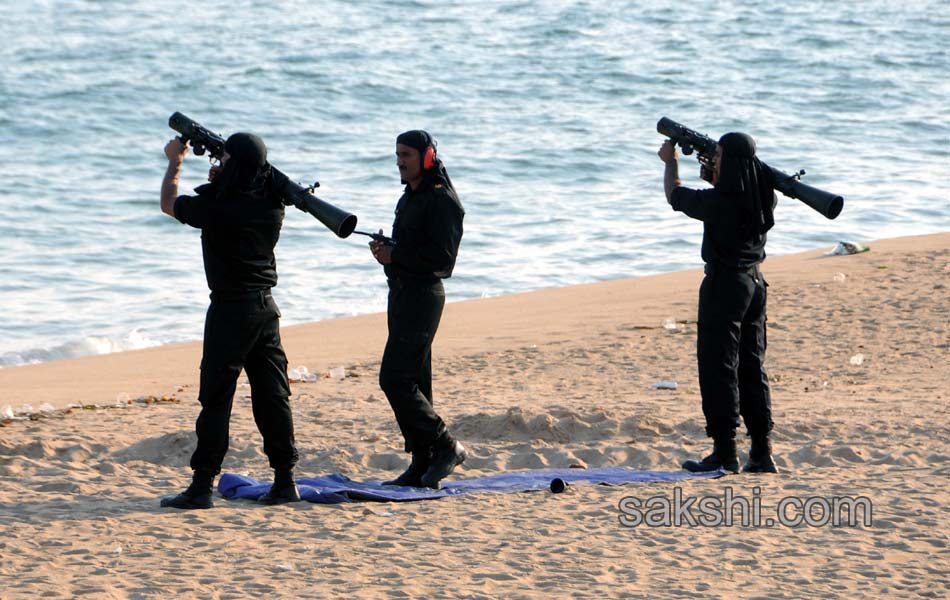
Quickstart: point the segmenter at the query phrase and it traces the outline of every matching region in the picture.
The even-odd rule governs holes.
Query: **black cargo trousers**
[[[697,350],[699,380],[707,435],[711,437],[732,437],[740,424],[740,414],[751,436],[768,434],[773,427],[769,381],[764,365],[767,344],[766,317],[767,283],[757,265],[744,269],[733,269],[707,264],[706,273],[699,292]]]
[[[389,402],[404,438],[406,452],[423,451],[447,434],[446,425],[433,408],[431,354],[432,343],[440,322],[445,302],[445,293],[441,279],[430,283],[403,279],[390,279],[387,318],[389,333],[380,368],[379,383]]]
[[[192,469],[219,473],[229,445],[229,424],[237,381],[242,369],[246,372],[251,389],[253,417],[263,438],[263,448],[271,467],[278,470],[291,469],[297,462],[292,416],[289,401],[290,389],[287,376],[287,359],[281,343],[279,328],[280,313],[270,289],[247,292],[212,294],[205,324],[199,395],[201,410],[196,422],[197,446],[190,462]]]

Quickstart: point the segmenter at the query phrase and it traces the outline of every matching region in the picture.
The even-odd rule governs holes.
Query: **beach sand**
[[[871,252],[825,258],[824,249],[768,259],[762,268],[770,285],[768,358],[775,416],[774,449],[780,475],[738,475],[673,484],[573,485],[564,493],[485,494],[410,503],[300,504],[270,507],[216,497],[213,511],[159,509],[159,497],[180,491],[189,481],[188,459],[193,448],[200,342],[0,370],[0,406],[123,403],[121,408],[58,410],[3,424],[0,439],[0,598],[468,597],[785,598],[950,598],[950,233],[869,242]],[[453,479],[542,467],[607,466],[676,471],[683,459],[707,454],[695,366],[696,300],[702,270],[695,270],[448,304],[434,350],[436,406],[471,454]],[[392,477],[407,464],[398,430],[375,377],[386,333],[383,314],[284,328],[283,333],[290,362],[321,374],[342,365],[348,377],[293,384],[293,407],[300,453],[299,477],[339,472],[358,480]],[[686,496],[759,498],[763,516],[772,516],[783,499],[866,498],[874,521],[853,526],[624,526],[621,499],[674,498],[677,488]],[[250,410],[247,387],[239,387],[232,420],[231,447],[223,470],[270,480]],[[651,390],[658,381],[677,381],[677,390]],[[749,440],[740,439],[740,459],[744,459]]]

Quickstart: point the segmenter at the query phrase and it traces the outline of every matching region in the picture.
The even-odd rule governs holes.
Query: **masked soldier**
[[[275,251],[284,215],[283,203],[276,192],[265,145],[258,136],[237,132],[226,141],[220,167],[212,168],[209,183],[196,188],[194,196],[177,194],[180,165],[189,148],[176,138],[164,147],[169,163],[162,185],[161,206],[164,213],[200,230],[205,274],[212,295],[205,322],[199,394],[201,409],[196,423],[197,447],[191,458],[193,481],[183,493],[161,500],[161,506],[185,509],[211,508],[213,480],[220,471],[229,443],[229,423],[237,381],[242,368],[246,373],[251,387],[253,416],[263,439],[263,448],[275,473],[273,487],[258,500],[268,505],[300,500],[292,471],[299,457],[295,445],[286,360],[279,332],[279,310],[270,292],[277,281]]]
[[[754,139],[744,133],[727,133],[720,139],[713,165],[703,165],[701,175],[715,186],[711,189],[697,190],[683,187],[679,180],[676,148],[668,140],[657,153],[666,164],[664,182],[666,196],[673,209],[704,222],[704,231],[701,254],[705,263],[705,276],[699,291],[697,349],[699,380],[707,435],[713,439],[713,452],[701,460],[688,460],[682,466],[690,472],[720,470],[739,472],[735,434],[742,417],[751,438],[751,448],[744,472],[777,472],[771,453],[770,433],[773,427],[769,381],[764,365],[766,346],[766,291],[768,285],[758,266],[765,258],[766,232],[774,225],[773,214],[776,202],[771,175],[756,156]]]

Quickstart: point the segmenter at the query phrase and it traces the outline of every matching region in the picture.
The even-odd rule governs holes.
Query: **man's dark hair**
[[[397,136],[396,143],[410,147],[416,150],[420,153],[420,168],[423,175],[423,181],[429,180],[435,183],[440,183],[454,191],[454,187],[440,158],[436,154],[434,167],[428,170],[424,169],[424,156],[428,147],[436,145],[434,139],[427,131],[421,130],[411,130],[402,133]]]

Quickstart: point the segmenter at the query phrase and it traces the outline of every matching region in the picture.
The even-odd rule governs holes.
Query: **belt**
[[[747,274],[755,276],[759,273],[759,264],[744,267],[738,266],[729,266],[713,263],[706,263],[704,267],[704,273],[712,276],[716,271],[741,274]]]
[[[442,279],[436,278],[431,280],[427,279],[397,278],[390,278],[386,280],[390,289],[429,289],[439,287],[442,285]]]
[[[259,300],[262,302],[269,298],[272,298],[271,289],[266,287],[265,289],[253,290],[219,291],[211,291],[210,298],[212,302],[236,302],[250,300]]]

